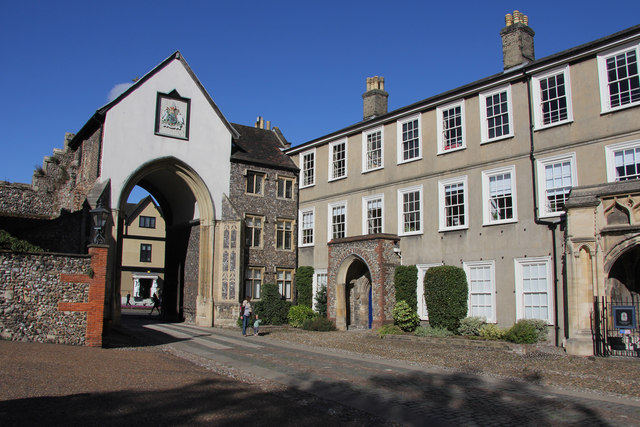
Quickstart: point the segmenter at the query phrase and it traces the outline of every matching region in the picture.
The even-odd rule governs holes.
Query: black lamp
[[[91,209],[90,212],[93,224],[94,233],[92,243],[95,244],[105,244],[105,239],[104,234],[105,228],[110,212],[109,210],[102,206],[102,202],[99,200],[97,205],[95,209]]]

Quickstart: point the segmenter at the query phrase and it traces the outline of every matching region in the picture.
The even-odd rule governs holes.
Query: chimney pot
[[[500,32],[502,40],[503,54],[503,62],[505,70],[535,60],[534,47],[534,37],[535,33],[528,25],[528,17],[516,9],[512,14],[505,14],[505,22],[506,26]]]

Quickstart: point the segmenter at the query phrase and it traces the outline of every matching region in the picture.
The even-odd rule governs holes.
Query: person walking
[[[241,306],[242,324],[242,333],[246,338],[246,330],[249,325],[252,313],[252,309],[250,301],[252,297],[247,296],[243,302]]]
[[[257,313],[255,316],[255,320],[253,324],[254,336],[259,336],[259,327],[262,321],[263,320],[259,319],[259,315]]]
[[[156,309],[158,313],[159,316],[160,314],[160,299],[158,296],[157,292],[155,293],[154,293],[152,297],[153,305],[150,315],[153,314],[154,309]]]

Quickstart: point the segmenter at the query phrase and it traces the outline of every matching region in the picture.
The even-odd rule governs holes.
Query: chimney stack
[[[387,110],[388,93],[384,91],[384,77],[375,76],[366,78],[367,91],[362,95],[363,99],[363,119],[365,120],[386,114]]]
[[[528,17],[520,12],[516,10],[511,14],[506,14],[505,19],[506,26],[500,32],[502,39],[504,70],[533,61],[535,60],[534,47],[534,42],[533,40],[535,33],[528,25]]]
[[[265,129],[265,124],[264,119],[262,116],[258,116],[254,125],[255,128],[261,129]],[[266,124],[266,129],[269,130],[271,129],[271,121],[267,121]]]

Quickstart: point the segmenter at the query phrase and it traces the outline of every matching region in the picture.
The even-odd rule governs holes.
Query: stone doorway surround
[[[593,341],[591,331],[591,317],[593,309],[594,297],[612,297],[612,290],[628,284],[621,284],[619,279],[613,276],[613,267],[621,268],[620,263],[637,262],[633,256],[625,256],[640,247],[640,181],[632,180],[592,186],[574,187],[565,206],[567,219],[565,258],[567,271],[567,313],[568,328],[566,347],[567,353],[575,355],[593,355]],[[621,266],[628,271],[635,271],[637,265]]]
[[[350,288],[360,287],[364,289],[362,277],[366,277],[370,283],[371,291],[372,328],[376,328],[386,323],[392,322],[392,311],[395,301],[394,275],[396,266],[400,265],[400,258],[396,251],[400,239],[397,235],[385,234],[358,236],[332,240],[328,245],[328,254],[327,313],[329,318],[335,321],[337,329],[346,330],[349,322],[357,319],[357,325],[362,327],[362,304],[350,304],[355,310],[359,310],[356,317],[348,308],[348,292]],[[368,301],[366,296],[360,301]]]

